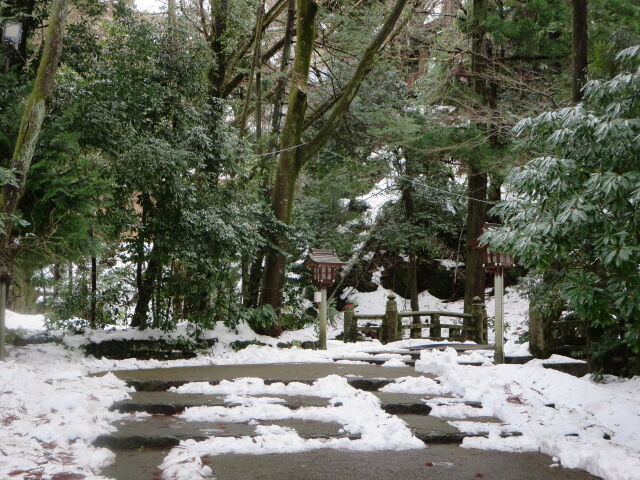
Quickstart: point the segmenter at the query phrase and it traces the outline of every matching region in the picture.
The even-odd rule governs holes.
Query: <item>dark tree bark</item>
[[[159,249],[155,243],[150,253],[146,268],[143,275],[138,291],[138,296],[133,318],[132,316],[131,326],[143,329],[147,327],[147,323],[149,311],[149,307],[153,294],[154,287],[162,271],[162,263],[159,258]]]
[[[467,229],[466,241],[467,245],[465,269],[465,286],[464,309],[465,313],[470,313],[473,296],[478,296],[484,299],[485,279],[482,250],[478,248],[477,240],[481,233],[486,219],[486,209],[487,179],[487,174],[473,167],[469,167],[467,194],[468,198]]]
[[[587,49],[588,33],[587,29],[588,13],[587,0],[572,0],[572,54],[573,58],[572,73],[572,98],[574,102],[581,102],[583,95],[582,89],[586,81],[587,65]]]
[[[91,257],[91,294],[90,317],[90,322],[91,328],[96,328],[97,312],[97,261],[96,257]]]
[[[485,281],[482,252],[478,247],[477,241],[486,220],[487,176],[483,171],[481,166],[472,161],[468,168],[467,193],[468,201],[465,268],[465,282],[464,313],[471,313],[472,300],[474,296],[484,297]],[[474,0],[472,16],[472,62],[473,88],[482,103],[482,107],[487,106],[491,103],[489,98],[493,90],[487,79],[488,62],[489,50],[485,27],[487,12],[487,0]]]
[[[415,164],[411,158],[405,157],[405,161],[404,174],[401,179],[400,183],[401,187],[401,197],[404,206],[406,222],[410,224],[415,224],[415,213],[414,188],[413,181],[415,174],[413,166]],[[417,255],[412,250],[409,255],[408,283],[411,311],[419,311],[419,305],[417,281]],[[421,334],[420,330],[412,329],[410,333],[411,338],[420,338]],[[412,323],[417,324],[421,323],[420,316],[416,315],[412,317]]]

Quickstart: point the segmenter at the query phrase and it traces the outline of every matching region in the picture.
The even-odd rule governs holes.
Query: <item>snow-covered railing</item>
[[[394,294],[389,294],[385,314],[355,314],[353,305],[348,305],[344,312],[344,331],[343,338],[345,342],[356,342],[358,331],[377,331],[381,342],[386,343],[402,339],[404,330],[420,330],[421,335],[423,329],[429,329],[429,335],[425,337],[417,337],[435,340],[443,340],[442,329],[448,329],[448,335],[447,339],[461,341],[471,338],[478,343],[486,343],[487,339],[485,306],[479,296],[473,299],[472,310],[471,314],[442,311],[408,311],[398,312]],[[425,316],[431,318],[429,323],[415,323],[403,324],[402,319],[406,317],[420,317]],[[447,318],[458,318],[467,322],[461,324],[441,323],[442,317]],[[374,320],[381,321],[380,325],[357,326],[359,320]]]

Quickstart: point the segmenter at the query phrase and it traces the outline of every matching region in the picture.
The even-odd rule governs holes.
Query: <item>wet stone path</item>
[[[379,392],[381,388],[401,377],[430,376],[421,374],[409,367],[383,367],[376,365],[325,363],[185,367],[143,370],[119,371],[113,373],[137,389],[130,399],[114,404],[111,409],[131,414],[132,418],[115,422],[116,432],[99,437],[95,443],[116,451],[116,462],[101,474],[119,480],[157,480],[162,478],[159,467],[170,450],[184,440],[200,441],[212,437],[234,438],[255,436],[259,425],[272,425],[291,428],[303,439],[359,438],[345,431],[341,423],[290,418],[277,420],[219,421],[188,420],[178,416],[188,408],[204,406],[227,408],[235,407],[233,400],[222,394],[178,393],[168,390],[192,382],[204,382],[215,386],[222,381],[248,377],[262,378],[265,384],[298,382],[310,385],[316,380],[332,375],[344,377],[352,387],[373,393],[379,398],[381,407],[386,413],[398,416],[428,448],[411,450],[362,452],[325,449],[294,453],[275,453],[263,455],[225,454],[202,458],[213,469],[213,478],[220,480],[250,479],[311,480],[352,478],[390,480],[427,479],[468,480],[478,478],[508,480],[583,480],[596,478],[582,471],[550,468],[551,458],[541,454],[520,454],[463,449],[458,446],[469,433],[462,432],[448,422],[453,419],[430,415],[432,403],[456,401],[451,395],[422,395]],[[278,404],[294,411],[304,407],[328,407],[330,399],[322,396],[304,395],[260,395],[255,397],[277,397],[282,400]],[[466,403],[467,407],[479,413],[464,420],[482,425],[500,426],[500,420],[484,416],[480,404]],[[503,429],[501,436],[516,436],[520,433]],[[472,435],[488,435],[480,426]]]

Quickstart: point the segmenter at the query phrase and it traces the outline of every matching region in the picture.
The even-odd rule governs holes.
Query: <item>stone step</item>
[[[225,395],[184,394],[165,391],[141,391],[131,393],[131,399],[116,402],[109,408],[113,411],[125,412],[144,412],[156,415],[174,415],[183,412],[186,408],[198,406],[219,406],[228,407],[234,405],[224,401]],[[263,397],[275,397],[282,398],[285,402],[280,404],[292,409],[296,409],[305,406],[326,406],[328,402],[326,398],[307,396],[277,395],[259,395]]]
[[[397,416],[405,421],[415,436],[426,444],[460,444],[466,437],[486,436],[490,435],[488,429],[472,433],[465,433],[448,423],[451,419],[420,415],[406,414]],[[492,417],[474,417],[463,420],[472,423],[489,423],[500,425],[500,420]],[[520,436],[521,433],[506,428],[501,431],[501,436],[505,437],[514,436]]]
[[[167,391],[153,392],[142,391],[132,393],[130,399],[114,403],[109,409],[123,413],[134,412],[144,412],[154,415],[174,415],[183,412],[186,408],[198,406],[216,406],[229,407],[234,405],[224,401],[225,395],[181,394]],[[431,409],[422,399],[433,398],[429,396],[386,393],[377,391],[373,392],[381,401],[381,409],[390,414],[411,413],[415,414],[428,415]],[[258,395],[262,397],[273,397],[282,398],[286,402],[278,404],[294,410],[302,407],[315,406],[324,407],[328,405],[329,399],[325,398],[309,396],[275,395]]]
[[[396,367],[384,368],[374,365],[350,364],[339,364],[330,363],[290,364],[224,365],[216,365],[193,367],[177,367],[157,369],[123,370],[112,372],[119,378],[132,384],[149,385],[179,385],[189,382],[218,382],[224,379],[229,380],[245,377],[259,377],[272,382],[281,381],[286,383],[291,381],[310,382],[333,374],[351,378],[363,378],[372,379],[381,378],[390,379],[408,376],[420,376],[421,374],[408,367]],[[155,386],[155,390],[165,389]]]
[[[134,388],[138,392],[157,392],[166,391],[173,387],[179,387],[191,381],[183,380],[140,380],[130,379],[125,381],[127,385]],[[353,376],[347,378],[347,382],[355,388],[366,391],[376,391],[392,382],[394,378],[370,378]],[[311,385],[315,380],[301,379],[264,379],[265,384],[282,383],[287,384],[291,382],[296,382]],[[211,385],[218,385],[220,380],[212,380],[207,382]],[[383,369],[380,374],[384,374]],[[416,375],[406,375],[409,376],[418,376]]]
[[[307,421],[292,419],[269,421],[261,421],[251,425],[245,422],[196,422],[184,420],[173,416],[154,416],[142,420],[123,420],[113,424],[118,430],[113,433],[101,435],[93,442],[95,446],[104,447],[117,450],[131,450],[143,448],[169,448],[179,445],[180,441],[190,439],[198,441],[204,440],[212,436],[221,437],[229,437],[256,436],[256,425],[275,425],[292,428],[303,438],[309,439],[318,438],[334,438],[345,437],[354,439],[360,437],[347,435],[342,429],[342,425],[332,422]]]

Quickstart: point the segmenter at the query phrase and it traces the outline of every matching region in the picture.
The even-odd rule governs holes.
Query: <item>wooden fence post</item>
[[[471,313],[473,317],[473,324],[475,328],[475,336],[474,340],[479,344],[482,344],[485,338],[484,329],[484,314],[483,316],[484,305],[480,297],[477,296],[473,298],[472,303]]]
[[[343,340],[345,343],[350,342],[352,343],[356,341],[356,337],[355,333],[357,332],[355,322],[353,317],[354,315],[354,306],[350,304],[345,307],[344,314],[344,319]]]
[[[430,332],[429,336],[441,338],[442,336],[441,328],[439,327],[432,327],[434,328],[430,328]],[[440,323],[440,315],[438,314],[433,314],[431,318],[431,323],[434,325],[439,325]],[[449,336],[451,336],[450,333]]]
[[[398,312],[394,294],[389,294],[387,303],[386,304],[385,316],[383,321],[383,325],[381,330],[380,339],[381,343],[385,344],[396,340],[398,336],[397,329],[398,331]]]

